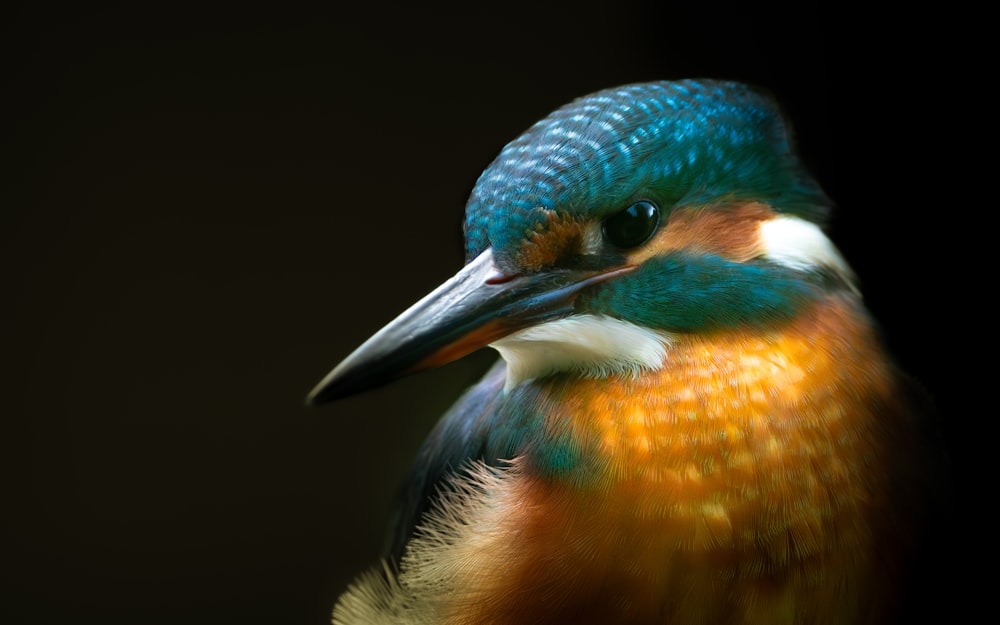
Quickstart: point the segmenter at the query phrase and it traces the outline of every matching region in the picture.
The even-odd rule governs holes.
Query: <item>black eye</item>
[[[644,199],[633,204],[624,210],[605,219],[603,223],[603,233],[606,240],[620,248],[634,248],[647,241],[657,227],[659,220],[659,209],[652,203]]]

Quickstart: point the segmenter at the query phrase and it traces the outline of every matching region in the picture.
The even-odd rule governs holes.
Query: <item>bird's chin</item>
[[[509,390],[522,382],[563,371],[574,371],[588,377],[602,377],[610,375],[637,375],[644,370],[655,370],[662,367],[672,338],[668,333],[656,331],[614,318],[601,315],[581,314],[552,321],[518,331],[491,344],[507,362],[507,377],[505,388]]]

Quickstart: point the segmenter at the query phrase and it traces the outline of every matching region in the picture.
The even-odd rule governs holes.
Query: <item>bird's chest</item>
[[[871,519],[885,514],[890,480],[882,478],[889,430],[877,410],[891,383],[879,360],[852,347],[850,335],[829,343],[808,334],[790,333],[765,339],[745,336],[673,346],[668,367],[633,379],[552,381],[534,401],[544,414],[541,437],[551,443],[534,447],[517,462],[491,505],[505,513],[495,532],[509,542],[495,597],[523,596],[523,600],[492,605],[489,612],[511,616],[495,622],[671,622],[799,622],[843,611],[856,615],[870,608],[858,604],[856,588],[876,582],[870,563],[877,537]],[[559,618],[543,616],[550,608]],[[562,608],[575,606],[569,617]]]
[[[848,336],[787,332],[766,337],[734,333],[714,340],[692,339],[673,346],[664,369],[639,375],[596,380],[573,378],[550,381],[536,400],[543,417],[539,439],[548,442],[530,450],[528,460],[551,487],[617,518],[676,522],[688,532],[682,543],[692,548],[742,544],[738,529],[821,517],[839,506],[829,493],[837,493],[840,504],[865,495],[855,491],[872,485],[871,462],[880,456],[893,425],[888,410],[893,381],[882,359],[852,345]]]

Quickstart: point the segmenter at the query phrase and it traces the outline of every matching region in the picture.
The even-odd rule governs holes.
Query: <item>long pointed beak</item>
[[[577,294],[587,287],[633,270],[633,265],[607,270],[557,270],[531,275],[506,276],[494,266],[492,251],[488,249],[450,279],[408,309],[366,341],[329,373],[308,395],[307,404],[316,405],[370,389],[417,371],[451,362],[523,328],[570,315]]]

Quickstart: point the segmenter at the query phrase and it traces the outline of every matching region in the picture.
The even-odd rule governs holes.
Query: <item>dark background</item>
[[[531,3],[469,3],[463,8],[377,3],[354,8],[160,3],[8,7],[4,19],[4,169],[0,227],[2,338],[0,622],[7,623],[272,623],[325,624],[336,596],[356,573],[375,562],[393,489],[437,415],[493,360],[489,352],[320,409],[305,409],[303,396],[337,361],[388,320],[461,267],[460,221],[465,199],[477,176],[503,145],[555,107],[597,89],[635,81],[704,76],[743,79],[772,89],[796,122],[802,154],[840,208],[831,233],[861,277],[866,296],[898,358],[949,408],[961,402],[958,375],[941,330],[965,323],[940,272],[950,241],[957,165],[949,143],[959,106],[940,84],[961,53],[938,42],[950,26],[941,12],[880,17],[833,8],[733,11],[721,5],[621,1],[536,7]],[[945,434],[956,449],[953,421],[945,420]]]

